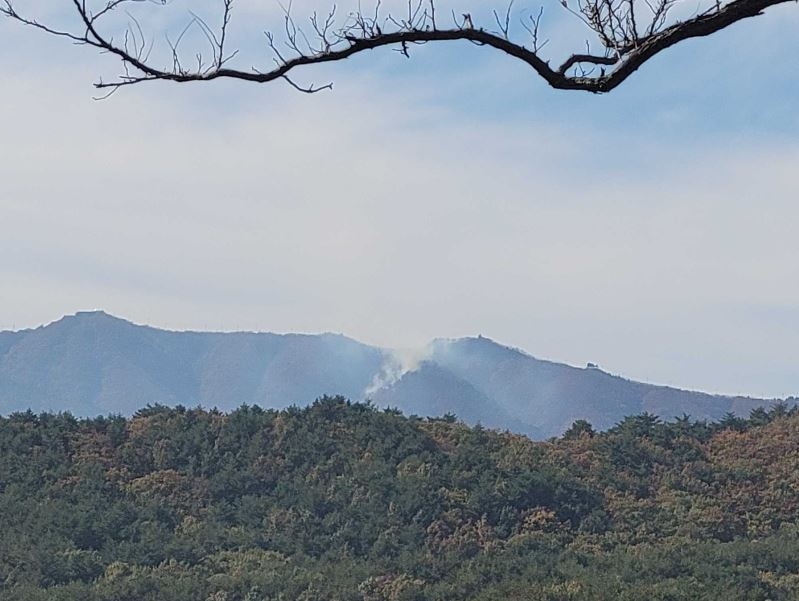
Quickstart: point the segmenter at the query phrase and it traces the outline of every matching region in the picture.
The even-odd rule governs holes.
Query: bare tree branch
[[[160,80],[183,82],[235,79],[260,83],[284,80],[299,91],[312,93],[331,88],[331,84],[320,86],[298,84],[293,78],[294,72],[306,66],[344,60],[356,54],[390,45],[408,57],[410,47],[417,44],[460,40],[495,49],[526,64],[553,88],[601,93],[613,90],[651,58],[681,41],[710,35],[745,19],[759,15],[769,7],[794,0],[713,0],[707,9],[685,20],[675,21],[669,17],[678,0],[560,0],[561,5],[590,29],[604,49],[602,53],[575,52],[554,69],[539,53],[547,42],[539,43],[539,31],[543,9],[519,23],[530,36],[530,46],[512,40],[512,1],[503,14],[492,12],[498,32],[476,27],[471,14],[453,15],[453,27],[441,29],[436,19],[435,0],[409,0],[402,15],[384,14],[379,0],[370,14],[359,10],[349,13],[342,24],[338,25],[336,6],[323,18],[313,12],[308,32],[294,20],[290,3],[284,9],[284,39],[280,44],[270,32],[266,33],[267,42],[274,55],[273,68],[244,70],[227,67],[238,51],[228,52],[227,47],[234,6],[234,0],[218,0],[221,7],[221,25],[215,32],[204,19],[194,14],[173,43],[167,38],[170,61],[169,66],[159,67],[150,59],[154,43],[148,43],[141,22],[128,12],[129,25],[120,43],[101,31],[101,23],[127,5],[149,3],[164,5],[166,0],[106,0],[93,12],[85,0],[62,0],[72,4],[83,26],[78,29],[59,28],[18,13],[11,0],[0,0],[0,14],[47,33],[91,46],[116,57],[122,62],[122,75],[110,82],[99,81],[95,87],[113,92],[122,87],[148,81]],[[201,51],[195,54],[196,66],[189,69],[181,59],[180,44],[190,29],[197,27],[211,49],[212,60],[204,61]],[[288,57],[281,49],[288,49]]]

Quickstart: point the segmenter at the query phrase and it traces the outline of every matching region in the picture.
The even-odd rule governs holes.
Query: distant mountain
[[[67,410],[79,415],[110,413],[130,414],[149,403],[200,405],[228,410],[246,403],[281,408],[293,404],[304,405],[325,394],[339,394],[355,400],[371,399],[378,405],[396,407],[408,414],[431,416],[453,413],[469,423],[510,430],[539,438],[559,434],[577,419],[586,419],[603,430],[627,415],[648,411],[666,419],[686,413],[694,417],[715,420],[730,411],[745,416],[753,408],[775,402],[759,399],[717,396],[634,382],[591,367],[581,368],[541,360],[483,337],[435,341],[413,362],[402,360],[402,353],[369,346],[338,334],[313,335],[258,333],[173,332],[135,324],[100,312],[83,312],[33,330],[0,333],[0,415],[22,410]]]
[[[773,404],[773,400],[721,396],[635,382],[605,372],[594,366],[580,368],[538,359],[518,350],[502,346],[486,338],[479,337],[448,341],[435,341],[432,346],[431,360],[484,393],[507,412],[548,435],[561,432],[577,419],[586,419],[599,429],[609,428],[625,416],[648,412],[666,419],[687,414],[699,419],[717,420],[729,411],[745,417],[755,407]]]
[[[425,416],[442,416],[446,414],[453,414],[467,423],[489,425],[524,433],[535,438],[540,438],[543,432],[529,420],[519,419],[501,403],[491,397],[466,378],[461,376],[431,360],[421,362],[417,369],[410,371],[394,382],[378,389],[369,395],[372,401],[381,406],[394,406],[402,409],[406,414]]]
[[[200,405],[230,409],[245,403],[259,403],[279,408],[295,403],[306,403],[328,391],[338,391],[347,397],[360,398],[385,361],[384,352],[339,335],[326,334],[309,336],[292,334],[171,332],[133,324],[99,311],[66,317],[50,325],[0,338],[0,413],[29,408],[36,410],[68,410],[81,415],[111,412],[130,414],[148,403]]]

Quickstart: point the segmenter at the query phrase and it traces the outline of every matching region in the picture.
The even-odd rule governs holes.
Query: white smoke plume
[[[372,382],[364,393],[366,399],[379,390],[393,385],[408,373],[416,371],[423,362],[430,359],[433,353],[433,343],[420,348],[391,349],[385,351],[385,359],[380,371],[374,376]]]

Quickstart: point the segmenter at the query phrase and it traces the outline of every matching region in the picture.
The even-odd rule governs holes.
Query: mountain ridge
[[[204,332],[193,330],[168,330],[134,323],[101,311],[82,311],[36,328],[0,332],[0,415],[22,410],[67,410],[85,416],[107,413],[131,414],[147,403],[213,406],[227,411],[248,403],[274,408],[308,404],[322,395],[342,395],[356,401],[367,400],[424,417],[453,412],[469,423],[513,431],[539,438],[560,434],[576,419],[586,419],[600,429],[609,428],[625,416],[646,411],[667,419],[686,413],[698,419],[717,420],[729,411],[744,417],[755,407],[772,405],[778,400],[712,394],[638,382],[590,366],[583,368],[538,358],[521,349],[508,347],[482,336],[453,339],[437,338],[411,359],[403,358],[400,351],[368,345],[339,333]]]

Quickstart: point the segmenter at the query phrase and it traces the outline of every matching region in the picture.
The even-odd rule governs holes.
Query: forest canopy
[[[799,597],[799,416],[784,406],[754,412],[748,420],[730,416],[713,425],[684,418],[667,424],[648,414],[629,417],[607,432],[595,432],[588,422],[579,422],[561,438],[537,443],[522,436],[466,426],[452,417],[423,419],[327,396],[309,407],[274,411],[246,406],[228,414],[200,409],[147,407],[129,419],[117,416],[77,419],[68,414],[17,413],[0,419],[0,597],[13,601],[468,600],[663,600],[780,601]]]

